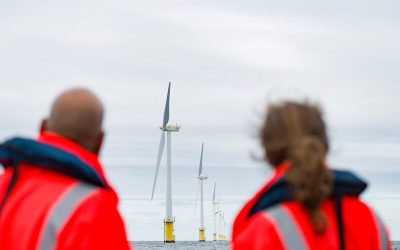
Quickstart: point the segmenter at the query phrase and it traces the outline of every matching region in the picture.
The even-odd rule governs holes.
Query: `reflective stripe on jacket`
[[[96,187],[86,183],[82,182],[77,182],[70,185],[64,193],[60,195],[59,199],[54,202],[54,203],[47,213],[46,217],[42,226],[41,231],[39,235],[39,240],[37,245],[40,250],[52,249],[56,246],[57,240],[57,235],[60,230],[62,230],[63,225],[68,219],[68,218],[80,201],[86,197],[90,192],[95,190]]]
[[[99,161],[95,155],[67,139],[52,133],[45,132],[35,141],[20,139],[10,140],[0,146],[0,160],[2,164],[7,166],[4,173],[0,175],[0,201],[5,198],[11,179],[15,174],[16,180],[11,189],[0,212],[0,250],[19,249],[61,249],[130,249],[122,219],[117,209],[118,198],[112,187],[108,184]]]

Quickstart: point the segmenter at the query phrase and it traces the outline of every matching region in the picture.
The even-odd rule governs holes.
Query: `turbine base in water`
[[[199,241],[201,242],[205,242],[206,241],[205,234],[205,229],[204,228],[200,228],[199,231]]]
[[[175,243],[174,226],[174,221],[172,220],[166,220],[168,219],[164,220],[164,243]]]
[[[217,237],[215,232],[213,235],[213,241],[217,241]]]

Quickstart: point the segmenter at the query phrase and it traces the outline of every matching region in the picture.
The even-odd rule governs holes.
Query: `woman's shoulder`
[[[284,249],[280,239],[281,236],[278,234],[276,222],[268,211],[260,211],[255,214],[248,219],[242,227],[241,231],[237,234],[235,238],[232,242],[232,249],[236,250],[249,249],[265,249],[269,248],[276,249]]]
[[[344,196],[342,199],[343,215],[345,222],[348,226],[353,226],[357,228],[361,225],[367,229],[369,228],[370,230],[375,231],[379,224],[383,224],[377,212],[373,208],[359,198],[360,197],[351,196]]]

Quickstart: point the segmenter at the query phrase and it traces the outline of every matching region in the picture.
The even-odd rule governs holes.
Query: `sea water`
[[[166,244],[162,242],[158,241],[140,241],[136,242],[131,243],[135,250],[148,250],[152,249],[179,250],[198,250],[196,249],[203,250],[229,250],[229,243],[221,241],[213,242],[199,242],[189,241],[177,242],[173,244]],[[392,250],[400,250],[400,241],[392,242]]]
[[[162,242],[158,241],[136,241],[138,242],[133,242],[131,243],[134,249],[135,250],[147,250],[154,249],[177,250],[228,250],[229,248],[229,242],[225,241],[208,242],[186,241],[182,241],[170,244],[166,244]]]

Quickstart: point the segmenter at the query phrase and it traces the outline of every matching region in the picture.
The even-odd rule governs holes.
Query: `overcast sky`
[[[262,157],[255,135],[268,102],[284,99],[309,99],[323,106],[332,145],[329,160],[333,166],[350,168],[369,180],[371,184],[365,198],[382,216],[392,232],[393,238],[400,240],[400,219],[397,213],[400,209],[399,181],[400,175],[400,48],[400,3],[396,1],[274,1],[122,1],[4,1],[0,2],[0,140],[14,135],[35,136],[40,120],[47,115],[51,102],[60,91],[75,86],[85,86],[96,92],[105,103],[107,140],[101,156],[109,176],[121,195],[121,209],[126,219],[131,240],[162,240],[164,176],[161,170],[156,193],[156,202],[149,202],[157,150],[168,81],[172,81],[170,122],[182,125],[182,131],[173,135],[174,192],[178,239],[196,239],[197,235],[193,201],[196,190],[195,176],[202,141],[205,142],[205,173],[209,175],[209,181],[205,187],[209,200],[214,180],[221,184],[219,191],[224,202],[229,225],[242,202],[268,177],[268,166],[252,159],[251,155]],[[212,228],[210,215],[206,227]]]

